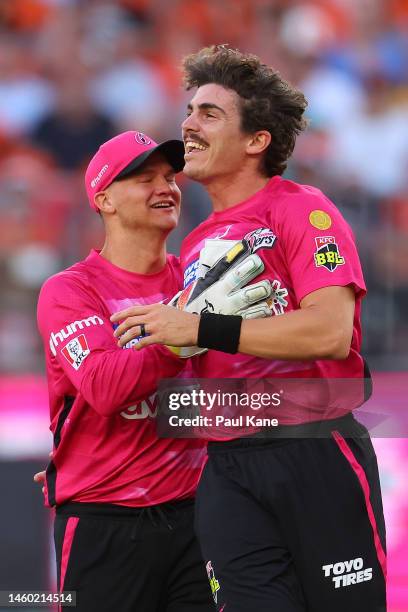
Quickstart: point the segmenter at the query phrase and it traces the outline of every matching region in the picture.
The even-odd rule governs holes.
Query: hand
[[[189,346],[197,343],[199,320],[199,315],[191,314],[170,306],[161,304],[151,304],[153,305],[133,306],[112,315],[110,319],[113,322],[121,322],[113,334],[118,340],[118,346],[123,347],[131,340],[141,336],[141,325],[143,325],[147,337],[142,337],[134,347],[137,350],[152,344],[164,344],[176,346]]]
[[[34,482],[45,485],[46,479],[46,470],[35,473],[33,478]],[[53,456],[53,451],[52,451],[48,453],[51,460],[52,460]],[[43,486],[42,488],[42,492],[44,495],[45,491],[45,486]]]
[[[44,484],[46,479],[46,471],[44,470],[45,471],[41,471],[35,474],[33,478],[34,482],[45,485]],[[42,493],[45,493],[45,486],[43,486],[42,489]]]

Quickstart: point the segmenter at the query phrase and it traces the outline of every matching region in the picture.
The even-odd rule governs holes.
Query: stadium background
[[[88,160],[100,143],[124,129],[141,129],[156,139],[178,137],[188,95],[181,89],[178,68],[182,56],[207,44],[225,42],[258,54],[301,88],[309,99],[310,129],[300,137],[286,177],[320,187],[334,200],[355,230],[369,291],[364,310],[364,353],[377,376],[376,401],[380,409],[404,409],[408,387],[408,0],[57,0],[0,0],[0,275],[2,288],[0,311],[0,469],[1,484],[0,589],[47,589],[53,586],[49,515],[42,507],[39,487],[32,483],[32,473],[44,466],[50,446],[42,350],[36,330],[35,309],[39,287],[45,278],[88,254],[89,248],[101,246],[101,221],[87,206],[82,177]],[[408,611],[408,441],[402,437],[375,439],[381,468],[388,533],[389,571],[389,612]],[[177,252],[181,237],[206,216],[210,204],[200,187],[182,178],[183,220],[170,241],[170,250]]]

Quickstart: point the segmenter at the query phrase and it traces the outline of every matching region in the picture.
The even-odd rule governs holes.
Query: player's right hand
[[[33,478],[34,482],[45,485],[44,484],[46,479],[46,470],[35,473]],[[45,486],[42,487],[42,491],[44,494],[45,490]]]
[[[43,484],[44,485],[46,481],[46,470],[44,470],[34,474],[33,479],[33,481],[39,484]],[[53,457],[53,451],[50,451],[49,454],[50,459],[54,458]],[[45,493],[45,486],[42,487],[42,492]]]

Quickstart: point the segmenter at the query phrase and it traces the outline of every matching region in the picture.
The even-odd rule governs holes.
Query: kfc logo
[[[82,334],[72,340],[62,349],[62,353],[66,359],[75,370],[78,370],[86,357],[90,354],[90,351],[84,334]]]

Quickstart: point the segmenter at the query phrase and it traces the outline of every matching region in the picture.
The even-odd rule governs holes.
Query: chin
[[[206,178],[204,169],[201,168],[187,162],[183,170],[183,173],[189,178],[196,181],[199,181]]]
[[[174,230],[177,226],[178,225],[178,221],[174,220],[169,220],[165,222],[159,224],[158,229],[162,230],[160,231],[170,232]]]

